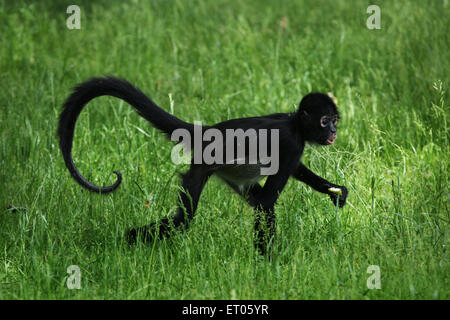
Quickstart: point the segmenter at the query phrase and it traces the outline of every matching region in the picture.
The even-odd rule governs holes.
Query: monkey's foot
[[[147,242],[151,242],[156,239],[155,238],[155,229],[153,229],[151,224],[150,226],[146,226],[137,228],[132,228],[128,230],[127,229],[126,236],[127,242],[130,244],[134,244],[138,241]]]
[[[172,225],[166,217],[158,223],[153,223],[147,226],[140,227],[136,228],[132,228],[127,231],[126,236],[127,239],[130,244],[134,244],[138,241],[147,242],[152,242],[155,240],[170,236],[171,233],[177,229],[182,229],[181,227],[185,224],[179,224],[176,226]]]

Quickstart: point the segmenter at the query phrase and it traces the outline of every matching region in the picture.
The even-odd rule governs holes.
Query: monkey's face
[[[317,126],[318,131],[317,138],[316,142],[322,145],[332,145],[337,137],[337,130],[338,116],[336,115],[325,115],[320,118],[318,128]]]
[[[303,129],[303,136],[305,140],[311,143],[325,146],[334,144],[335,140],[337,137],[337,125],[339,118],[337,114],[332,112],[328,113],[323,113],[310,116],[305,115],[301,125]]]
[[[302,100],[299,107],[300,121],[300,126],[302,129],[302,136],[307,141],[321,145],[332,145],[337,137],[337,123],[339,119],[339,114],[337,110],[337,107],[332,99],[327,95],[319,93],[313,93],[305,96]]]

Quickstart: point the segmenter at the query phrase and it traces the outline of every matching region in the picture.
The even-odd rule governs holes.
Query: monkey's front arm
[[[328,194],[335,205],[338,203],[339,207],[341,208],[345,205],[348,192],[347,188],[345,186],[341,186],[331,183],[325,179],[317,175],[307,168],[304,164],[300,163],[293,175],[294,178],[307,184],[315,190],[324,194]],[[331,188],[337,188],[341,190],[342,194],[340,195],[334,192],[329,190]]]

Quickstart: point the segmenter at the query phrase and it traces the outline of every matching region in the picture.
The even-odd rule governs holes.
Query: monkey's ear
[[[300,119],[303,121],[310,121],[311,119],[310,115],[309,114],[306,110],[301,110],[300,113]]]

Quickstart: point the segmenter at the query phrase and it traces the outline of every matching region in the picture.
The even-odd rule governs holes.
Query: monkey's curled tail
[[[117,175],[117,179],[113,185],[102,187],[96,185],[86,180],[78,170],[73,161],[71,154],[74,131],[77,119],[85,105],[91,100],[97,97],[106,95],[116,97],[122,99],[135,108],[140,115],[151,123],[158,129],[165,133],[169,137],[175,129],[183,128],[193,132],[193,125],[179,119],[168,113],[159,107],[143,93],[126,80],[110,77],[103,78],[93,78],[75,87],[72,94],[68,97],[64,104],[64,108],[59,118],[58,135],[60,140],[59,145],[66,165],[74,179],[82,186],[94,192],[101,193],[107,193],[115,190],[121,183],[122,177],[120,171],[113,171]]]

